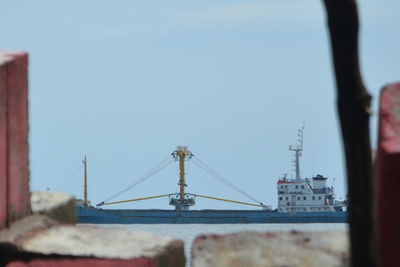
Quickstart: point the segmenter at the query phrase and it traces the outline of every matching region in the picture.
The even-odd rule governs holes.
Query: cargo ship
[[[250,195],[242,191],[239,187],[235,186],[208,165],[196,157],[189,151],[187,146],[180,146],[170,155],[170,159],[179,162],[179,192],[126,200],[114,201],[108,201],[117,197],[156,173],[168,164],[164,162],[160,164],[127,188],[93,207],[87,199],[87,170],[86,157],[83,161],[84,167],[84,199],[77,202],[76,210],[78,223],[111,224],[234,224],[257,223],[347,223],[347,201],[336,201],[333,186],[329,187],[327,183],[328,178],[320,175],[310,178],[301,178],[300,169],[300,159],[303,148],[303,128],[299,129],[297,145],[289,146],[289,150],[294,152],[294,177],[290,179],[285,175],[277,181],[278,208],[274,209],[260,202]],[[253,203],[226,199],[218,197],[195,194],[185,192],[186,182],[185,163],[190,160],[194,160],[198,166],[203,168],[219,180],[251,199]],[[156,198],[168,198],[172,209],[106,209],[105,207],[116,204],[148,200]],[[237,204],[258,207],[258,210],[240,209],[207,209],[197,210],[193,209],[197,198],[205,198],[217,201],[224,201]]]

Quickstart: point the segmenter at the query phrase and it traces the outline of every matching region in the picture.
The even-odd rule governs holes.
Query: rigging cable
[[[128,191],[139,184],[143,182],[147,179],[159,172],[159,171],[163,169],[173,162],[172,158],[170,155],[167,157],[150,170],[145,174],[139,178],[133,183],[131,184],[126,188],[122,190],[108,198],[96,205],[100,206],[107,202]]]
[[[64,187],[66,183],[71,181],[71,177],[72,179],[78,172],[79,171],[81,170],[83,166],[81,165],[80,164],[78,168],[73,171],[75,172],[71,172],[71,175],[67,176],[63,179],[61,183],[60,183],[56,186],[52,187],[55,188],[60,191],[64,191],[60,188],[64,188]],[[47,191],[52,190],[51,188],[47,188]]]
[[[225,178],[212,168],[208,165],[195,156],[192,157],[196,160],[192,162],[210,174],[221,182],[235,190],[253,201],[259,204],[264,206],[264,204],[248,194],[232,183]]]

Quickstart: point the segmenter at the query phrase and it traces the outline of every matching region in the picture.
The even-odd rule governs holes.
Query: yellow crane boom
[[[101,205],[107,205],[118,204],[122,203],[138,201],[151,199],[165,197],[172,195],[173,194],[164,194],[162,195],[152,196],[148,197],[132,199],[128,200],[117,201],[104,203],[101,203]]]
[[[254,204],[246,202],[232,200],[220,198],[208,196],[203,195],[193,194],[193,195],[198,197],[210,199],[215,200],[229,202],[245,205],[260,207],[266,207],[265,205],[259,204]]]

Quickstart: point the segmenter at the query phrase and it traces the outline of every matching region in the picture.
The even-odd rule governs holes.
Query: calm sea
[[[156,224],[136,224],[128,225],[118,224],[100,225],[103,226],[128,230],[143,231],[153,232],[154,234],[170,236],[184,241],[185,245],[185,253],[189,263],[191,245],[194,239],[199,235],[208,233],[219,234],[223,234],[244,231],[256,231],[260,232],[273,231],[289,231],[293,230],[302,231],[316,231],[337,230],[348,231],[348,224],[336,223],[311,223],[309,224],[214,224]]]

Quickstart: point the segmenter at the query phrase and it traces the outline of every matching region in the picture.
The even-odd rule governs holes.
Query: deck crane
[[[109,202],[112,198],[114,198],[153,175],[160,170],[168,165],[168,162],[161,164],[162,166],[155,169],[155,171],[151,171],[146,175],[140,178],[132,185],[104,201],[96,205],[99,206],[110,205],[123,203],[140,201],[145,200],[165,197],[169,197],[169,204],[175,207],[176,212],[189,210],[189,207],[194,206],[196,202],[196,197],[228,202],[245,205],[260,207],[264,209],[271,209],[270,206],[267,206],[257,200],[244,192],[239,188],[228,181],[220,175],[214,170],[199,159],[195,161],[197,165],[225,184],[254,201],[256,204],[240,201],[233,200],[210,196],[188,193],[185,192],[186,182],[185,162],[190,160],[195,156],[189,151],[187,146],[177,146],[176,150],[170,154],[174,160],[179,162],[179,180],[178,184],[180,189],[178,193],[163,194],[161,195],[125,200]]]

